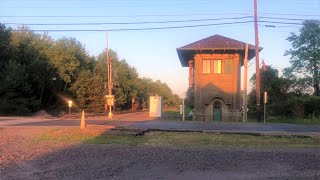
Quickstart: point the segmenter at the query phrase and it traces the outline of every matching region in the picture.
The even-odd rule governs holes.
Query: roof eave
[[[246,50],[243,48],[178,48],[175,50],[179,51],[180,50],[185,51],[190,50],[190,51],[205,50],[214,50],[212,51],[217,50],[226,50],[224,51],[233,50]],[[261,47],[260,46],[259,51],[263,50],[263,47]],[[255,48],[249,48],[249,50],[255,50]]]

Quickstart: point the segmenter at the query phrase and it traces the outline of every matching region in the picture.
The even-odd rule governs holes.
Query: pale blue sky
[[[155,21],[201,19],[249,16],[253,15],[253,0],[184,0],[165,0],[159,1],[151,0],[147,1],[139,0],[112,0],[108,1],[98,0],[27,0],[0,0],[0,23],[50,23],[117,22]],[[175,93],[182,95],[188,88],[188,68],[182,68],[176,52],[177,48],[212,35],[218,34],[254,44],[254,33],[253,22],[245,24],[239,24],[201,27],[180,29],[171,29],[161,30],[109,32],[109,47],[118,52],[119,56],[127,60],[130,65],[136,68],[141,76],[149,77],[155,80],[159,79],[168,84]],[[266,64],[271,65],[281,70],[289,65],[289,57],[283,57],[284,51],[290,48],[290,44],[285,40],[291,32],[296,32],[300,27],[296,25],[285,25],[269,23],[278,26],[273,28],[265,27],[265,23],[259,23],[260,46],[264,47],[260,57],[265,59]],[[320,0],[258,0],[258,13],[260,17],[264,16],[305,19],[320,19]],[[48,32],[53,38],[74,37],[84,44],[90,54],[97,55],[106,48],[105,42],[106,36],[104,32]],[[241,19],[237,20],[228,20],[161,24],[127,25],[61,26],[29,26],[33,29],[108,29],[177,26],[242,21],[247,21],[252,19]],[[54,18],[14,17],[3,17],[6,16],[105,16],[103,17],[79,17],[65,18],[58,17]],[[254,73],[254,58],[250,63],[249,74]],[[288,22],[302,22],[297,21],[266,19],[261,20]],[[14,24],[6,26],[16,27]]]

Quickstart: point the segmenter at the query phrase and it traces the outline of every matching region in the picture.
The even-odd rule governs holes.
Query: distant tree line
[[[0,24],[0,114],[28,114],[43,109],[51,111],[56,111],[65,107],[67,100],[72,99],[77,108],[84,109],[95,112],[103,112],[106,101],[107,87],[106,54],[104,51],[96,57],[89,54],[81,43],[74,38],[63,38],[56,40],[52,39],[47,33],[40,34],[29,31],[27,27],[19,27],[28,31],[13,32],[2,24]],[[116,52],[108,50],[113,64],[113,93],[116,99],[115,106],[118,110],[125,110],[131,108],[133,98],[140,109],[148,106],[148,102],[149,96],[157,94],[163,97],[164,106],[177,106],[179,102],[179,96],[173,93],[166,83],[159,81],[153,81],[152,79],[139,77],[137,70],[129,65],[125,59],[120,60]]]

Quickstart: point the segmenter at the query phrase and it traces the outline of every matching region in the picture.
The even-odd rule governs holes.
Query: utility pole
[[[259,38],[258,31],[257,12],[257,0],[254,0],[254,20],[255,38],[255,45],[256,63],[256,97],[257,105],[260,105],[260,77],[259,60]]]
[[[257,120],[260,121],[260,77],[259,60],[259,43],[258,26],[258,20],[257,0],[254,0],[254,20],[255,38],[255,46],[256,64],[256,94],[257,112]]]
[[[246,43],[245,51],[244,66],[244,83],[243,100],[243,122],[247,122],[247,80],[248,64],[248,43]]]
[[[109,111],[108,118],[112,118],[112,107],[110,107],[114,104],[113,100],[114,102],[114,96],[112,94],[112,61],[110,57],[109,59],[108,44],[108,32],[106,29],[106,58],[107,68],[108,78],[107,76],[108,84],[108,95],[106,96],[107,98],[107,103],[109,106]]]

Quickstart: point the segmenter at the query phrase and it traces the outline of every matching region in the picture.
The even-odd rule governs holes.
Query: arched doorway
[[[222,120],[222,105],[220,101],[215,101],[213,104],[213,120],[219,122]]]

